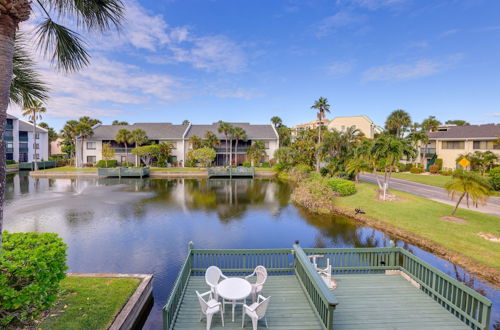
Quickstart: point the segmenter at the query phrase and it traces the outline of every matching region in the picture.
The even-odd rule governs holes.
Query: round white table
[[[218,295],[224,299],[232,302],[232,320],[234,323],[234,318],[235,306],[237,301],[246,299],[251,293],[252,288],[250,283],[246,280],[241,278],[229,278],[222,281],[218,284],[216,288]]]

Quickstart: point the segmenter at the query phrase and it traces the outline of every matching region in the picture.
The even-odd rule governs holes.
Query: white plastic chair
[[[317,262],[317,258],[321,258],[325,256],[323,255],[312,255],[308,257],[310,258],[314,268],[318,273],[321,277],[329,289],[331,290],[336,289],[337,285],[336,281],[332,278],[332,267],[330,263],[330,259],[328,257],[327,260],[327,264],[326,268],[322,268],[318,267]]]
[[[268,325],[266,317],[266,313],[271,297],[266,298],[259,294],[257,301],[249,306],[245,304],[243,306],[242,329],[243,327],[244,329],[245,315],[248,315],[252,321],[253,330],[257,330],[258,322],[259,320],[264,319],[266,327],[268,329]]]
[[[256,283],[251,283],[252,287],[252,302],[256,302],[257,295],[261,293],[263,289],[263,286],[267,279],[267,271],[265,267],[260,265],[255,268],[255,269],[253,273],[245,277],[246,280],[253,276],[256,276]]]
[[[227,277],[223,275],[221,270],[217,267],[215,266],[211,266],[206,270],[205,277],[206,282],[210,287],[210,289],[214,296],[216,301],[218,301],[218,295],[216,289],[217,286],[221,277],[225,279],[227,279]]]
[[[224,327],[224,310],[221,303],[214,299],[211,290],[201,294],[197,291],[196,292],[201,308],[200,321],[201,322],[205,314],[207,321],[207,325],[206,330],[210,330],[213,315],[219,312],[221,313],[222,326]],[[202,297],[209,295],[208,302]]]

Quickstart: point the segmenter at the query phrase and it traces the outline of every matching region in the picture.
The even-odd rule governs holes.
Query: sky
[[[327,97],[332,111],[327,117],[358,115],[368,115],[377,125],[382,125],[390,111],[403,108],[418,122],[433,114],[440,120],[465,119],[475,124],[500,123],[500,1],[492,0],[201,0],[125,0],[126,19],[120,32],[109,32],[104,35],[81,32],[87,43],[92,57],[91,65],[78,73],[67,75],[56,72],[47,59],[36,53],[40,70],[52,89],[44,121],[59,130],[67,120],[86,115],[99,119],[106,125],[117,119],[131,122],[162,122],[181,123],[185,118],[194,124],[211,123],[220,120],[236,122],[267,123],[272,116],[279,116],[289,126],[316,119],[315,111],[310,108],[316,98]],[[30,32],[38,19],[35,14],[33,19],[21,25],[21,30]],[[9,112],[18,115],[20,111],[13,106]]]

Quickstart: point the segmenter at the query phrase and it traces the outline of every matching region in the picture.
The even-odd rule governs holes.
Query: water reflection
[[[288,184],[270,180],[258,180],[240,179],[236,180],[156,179],[33,179],[24,174],[10,175],[7,180],[5,222],[6,230],[14,231],[58,232],[68,245],[68,265],[71,272],[102,272],[151,273],[155,275],[153,308],[144,328],[158,328],[161,324],[161,307],[165,302],[187,250],[187,243],[192,240],[196,246],[204,248],[273,248],[290,247],[297,238],[303,247],[377,247],[388,246],[391,238],[386,234],[372,228],[359,225],[349,219],[339,216],[320,216],[312,215],[290,203],[291,188]],[[488,296],[493,301],[500,301],[500,293],[472,277],[460,268],[403,241],[396,241],[397,245],[408,249],[431,264]],[[498,304],[494,303],[493,320],[498,319]]]

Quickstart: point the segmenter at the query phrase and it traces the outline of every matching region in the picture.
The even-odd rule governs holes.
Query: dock
[[[207,323],[199,321],[200,306],[194,291],[204,292],[209,290],[204,279],[205,270],[212,265],[218,266],[226,276],[242,277],[251,273],[257,265],[265,265],[269,276],[264,286],[263,295],[272,297],[267,313],[269,329],[464,329],[488,329],[492,303],[480,294],[419,259],[409,252],[401,248],[303,249],[296,243],[291,249],[239,250],[212,250],[196,249],[190,244],[187,257],[182,267],[163,311],[163,329],[205,329]],[[332,266],[333,277],[337,282],[337,289],[329,290],[310,262],[308,255],[324,254],[318,263],[319,268],[329,259]],[[230,306],[226,306],[225,323],[223,328],[219,316],[214,316],[212,324],[213,329],[241,329],[241,306],[237,306],[235,322],[231,322]],[[251,323],[247,323],[245,328],[251,328]]]
[[[210,178],[255,178],[255,169],[246,167],[216,167],[214,168],[208,168],[207,170],[209,179]]]
[[[125,177],[136,177],[141,178],[149,176],[150,172],[149,168],[144,167],[136,168],[132,168],[119,167],[115,168],[98,168],[98,177],[119,177],[117,178]]]

